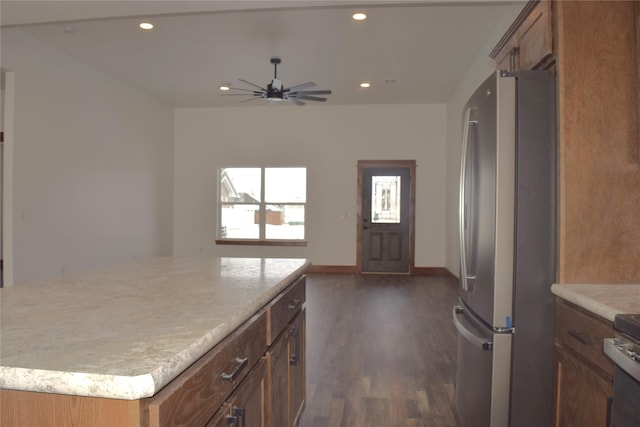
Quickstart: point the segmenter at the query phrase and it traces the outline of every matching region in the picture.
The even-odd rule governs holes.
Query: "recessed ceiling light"
[[[366,82],[362,82],[361,84],[360,82],[360,87],[363,88],[368,88],[372,85],[370,83]]]
[[[356,14],[355,12],[352,16],[353,19],[359,21],[365,20],[367,17],[366,13],[358,12]]]
[[[227,91],[230,90],[230,85],[225,83],[226,84],[222,84],[219,88],[219,90],[223,91]]]
[[[139,28],[143,29],[144,30],[150,30],[154,28],[154,25],[151,23],[147,22],[143,22],[139,24]]]

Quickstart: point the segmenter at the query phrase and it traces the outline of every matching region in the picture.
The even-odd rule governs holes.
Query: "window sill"
[[[295,246],[300,247],[307,246],[307,240],[268,240],[246,239],[218,239],[214,242],[219,245],[235,245],[258,246]]]

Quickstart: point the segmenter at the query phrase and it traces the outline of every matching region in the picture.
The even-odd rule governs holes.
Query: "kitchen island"
[[[72,399],[71,406],[98,403],[116,404],[126,412],[127,425],[153,425],[149,418],[149,406],[154,406],[153,398],[166,387],[184,380],[179,378],[190,367],[205,358],[220,359],[216,349],[228,341],[231,346],[238,347],[233,340],[236,331],[251,333],[249,343],[260,341],[259,354],[236,368],[248,372],[264,355],[268,362],[268,348],[283,331],[268,329],[273,320],[282,316],[274,302],[286,295],[286,291],[297,283],[310,263],[302,259],[235,258],[198,259],[158,258],[24,284],[1,290],[1,307],[0,386],[2,390],[2,425],[11,425],[22,415],[17,413],[16,402],[10,407],[6,402],[17,396],[19,403],[30,397],[55,396],[61,401]],[[287,303],[291,313],[283,317],[288,321],[298,314],[304,302],[304,278],[297,289],[294,302]],[[81,413],[75,415],[79,419],[68,425],[89,425]],[[222,360],[224,371],[235,371],[228,360]],[[230,389],[235,389],[241,379],[232,375]],[[104,425],[116,425],[113,418],[104,421]]]

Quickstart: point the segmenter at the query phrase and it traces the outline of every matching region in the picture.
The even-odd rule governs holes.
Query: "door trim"
[[[3,131],[2,182],[2,188],[1,192],[2,202],[2,213],[1,217],[2,225],[2,233],[0,245],[2,243],[2,287],[14,286],[14,260],[13,245],[14,240],[13,229],[13,191],[14,173],[13,169],[14,147],[15,85],[15,72],[10,72],[3,69],[0,72],[4,73],[5,93],[4,92],[3,119],[4,127]]]
[[[357,184],[358,188],[357,193],[357,204],[356,208],[357,216],[357,238],[356,271],[360,274],[375,274],[377,273],[362,272],[362,261],[361,257],[362,245],[362,208],[363,196],[362,192],[363,176],[363,169],[368,168],[396,168],[400,167],[409,169],[410,178],[409,191],[410,195],[409,230],[409,275],[413,275],[415,266],[414,256],[415,248],[415,184],[416,160],[359,160],[357,165],[358,169]],[[386,274],[408,274],[406,273],[383,273]]]

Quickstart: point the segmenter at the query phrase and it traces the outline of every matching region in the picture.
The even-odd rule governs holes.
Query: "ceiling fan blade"
[[[305,83],[293,86],[284,90],[286,92],[295,92],[300,90],[303,89],[316,86],[316,84],[312,82],[308,82],[306,83]]]
[[[219,95],[222,96],[257,96],[259,95],[255,95],[247,93],[223,93]]]
[[[243,103],[251,101],[258,99],[262,99],[258,97],[254,97],[240,101],[240,103]]]
[[[263,91],[265,91],[268,89],[262,88],[262,87],[248,81],[243,79],[237,79],[240,81],[244,83],[257,88]]]
[[[287,101],[295,103],[297,105],[301,106],[305,105],[305,103],[297,99],[293,98],[288,98]]]
[[[298,94],[294,97],[291,98],[300,99],[314,101],[318,101],[323,102],[327,100],[327,98],[323,98],[314,96],[310,96],[302,94]]]
[[[332,94],[332,91],[330,90],[313,90],[311,91],[298,91],[295,93],[302,95],[319,95],[324,94],[329,95],[327,94]]]
[[[258,92],[253,89],[248,89],[232,87],[229,87],[229,90],[241,91],[250,92]]]

